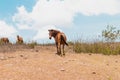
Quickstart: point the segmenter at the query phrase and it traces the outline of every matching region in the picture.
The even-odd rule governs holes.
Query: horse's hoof
[[[60,53],[55,53],[58,55],[60,55]]]

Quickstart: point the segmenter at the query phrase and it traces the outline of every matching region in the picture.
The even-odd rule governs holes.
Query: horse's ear
[[[49,29],[48,31],[53,31],[53,29]]]

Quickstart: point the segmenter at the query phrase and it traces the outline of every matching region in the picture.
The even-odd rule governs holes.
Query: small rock
[[[1,55],[0,60],[6,60],[6,58],[2,56]]]
[[[65,69],[61,68],[60,71],[65,71]]]
[[[20,55],[20,57],[23,57],[23,55]]]
[[[92,55],[90,52],[89,55]]]
[[[39,50],[36,50],[36,52],[39,52]]]
[[[68,61],[64,61],[64,63],[68,63]]]
[[[22,58],[25,59],[29,59],[26,57]]]
[[[116,67],[115,69],[117,69]]]
[[[92,72],[92,74],[96,74],[96,72]]]
[[[118,61],[114,61],[117,63],[118,63]]]

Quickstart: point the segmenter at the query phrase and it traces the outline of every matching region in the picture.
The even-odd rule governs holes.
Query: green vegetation
[[[116,30],[116,27],[110,26],[112,25],[107,25],[107,28],[106,29],[102,31],[102,36],[104,40],[105,38],[105,41],[109,42],[113,42],[119,38],[120,38],[120,30]]]
[[[120,54],[120,43],[119,42],[115,42],[120,36],[120,30],[116,30],[116,28],[112,26],[109,26],[108,24],[107,29],[103,30],[102,33],[103,40],[94,42],[88,42],[76,41],[73,46],[73,50],[77,53],[99,53],[107,55],[112,55],[110,54],[115,55]]]
[[[115,44],[114,42],[112,43],[106,42],[108,43],[104,42],[99,42],[89,43],[85,43],[75,42],[74,47],[73,45],[73,50],[77,53],[101,53],[107,55],[111,55],[111,54],[115,55],[120,54],[120,43],[116,42]]]
[[[4,44],[2,43],[4,42],[0,40],[0,45]]]
[[[37,44],[38,46],[38,43],[34,41],[31,42],[27,44],[27,45],[32,48],[34,48]]]

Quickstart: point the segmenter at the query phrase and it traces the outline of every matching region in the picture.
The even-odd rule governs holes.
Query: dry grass
[[[87,43],[79,42],[75,42],[73,49],[76,53],[98,53],[108,55],[116,55],[120,54],[120,43],[118,42],[111,42],[113,43],[109,42],[97,42],[89,43],[85,42]]]

